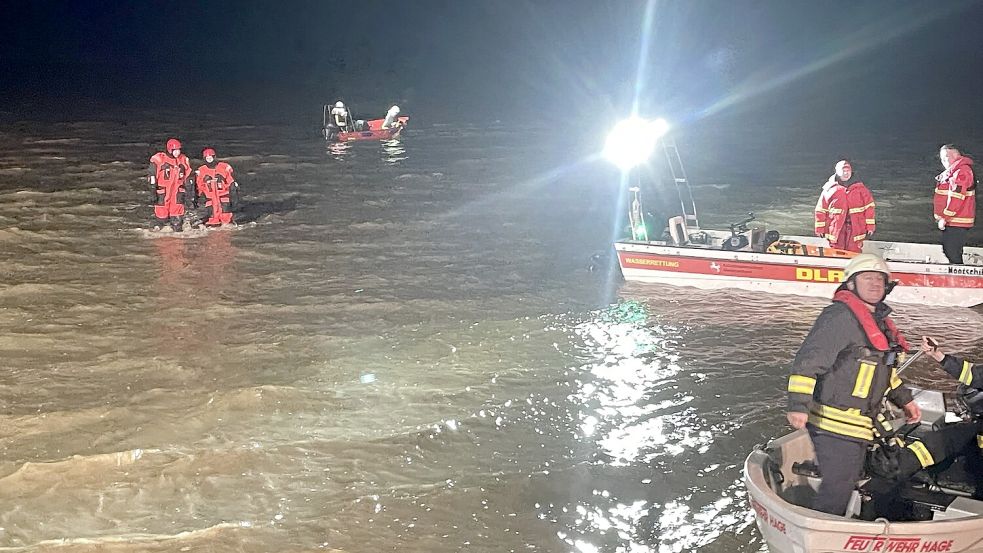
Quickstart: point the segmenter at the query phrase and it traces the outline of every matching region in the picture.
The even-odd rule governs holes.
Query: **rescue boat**
[[[398,123],[391,127],[386,129],[382,128],[384,119],[378,119],[365,121],[364,130],[356,130],[349,132],[341,132],[337,133],[335,140],[339,142],[366,141],[386,140],[398,137],[407,124],[409,120],[408,116],[397,117]]]
[[[628,120],[612,132],[604,152],[626,171],[646,157],[660,144],[665,155],[668,180],[676,184],[681,214],[668,220],[668,226],[658,239],[649,239],[639,187],[633,187],[628,217],[632,237],[614,244],[624,280],[712,289],[734,288],[758,292],[830,298],[843,278],[843,270],[854,253],[826,247],[826,240],[815,236],[782,236],[776,231],[748,227],[754,216],[729,226],[730,231],[701,229],[691,187],[687,178],[674,140],[664,135],[669,126],[662,120],[651,122]],[[863,252],[880,254],[887,262],[898,285],[890,295],[891,302],[971,307],[983,304],[983,248],[964,248],[964,265],[950,265],[939,244],[866,240]],[[624,151],[647,139],[645,152]],[[635,131],[635,136],[618,136],[618,131]]]
[[[743,478],[757,526],[771,553],[898,552],[948,552],[983,553],[983,502],[974,498],[979,480],[967,458],[957,458],[948,466],[920,471],[900,487],[890,491],[890,516],[875,510],[877,489],[873,480],[866,477],[857,483],[845,516],[836,516],[808,509],[822,477],[815,470],[813,445],[806,430],[798,430],[774,440],[765,447],[754,450],[745,461]],[[959,404],[958,398],[935,391],[913,389],[924,419],[913,435],[972,416],[963,404],[949,411],[947,407]]]
[[[695,229],[686,231],[685,238],[661,240],[626,240],[615,242],[615,248],[624,280],[712,289],[732,288],[759,292],[830,298],[843,278],[843,271],[852,256],[849,252],[824,247],[827,242],[819,237],[782,236],[786,249],[779,249],[768,243],[760,229],[733,232]],[[983,304],[983,248],[964,248],[964,265],[949,265],[939,245],[867,240],[862,251],[880,254],[887,262],[898,285],[890,295],[890,302],[970,307]]]

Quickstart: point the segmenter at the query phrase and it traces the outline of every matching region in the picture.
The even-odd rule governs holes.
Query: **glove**
[[[938,229],[941,231],[945,230],[946,226],[946,222],[945,219],[940,218],[937,222]]]

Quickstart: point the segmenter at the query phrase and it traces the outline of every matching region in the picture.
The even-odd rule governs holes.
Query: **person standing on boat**
[[[864,241],[874,233],[876,225],[875,214],[875,203],[869,189],[853,173],[852,166],[848,160],[841,160],[835,166],[835,172],[824,185],[815,209],[815,229],[816,235],[827,239],[831,247],[856,252],[862,252]]]
[[[946,144],[940,148],[940,160],[945,170],[936,177],[936,185],[934,199],[934,216],[938,227],[942,232],[942,245],[943,251],[950,264],[963,264],[963,250],[968,230],[974,226],[975,218],[975,179],[973,171],[973,160],[968,156],[962,154],[958,148],[951,144]]]
[[[215,226],[233,223],[233,211],[238,203],[239,193],[239,186],[235,178],[233,169],[229,164],[223,161],[217,161],[215,148],[207,147],[202,150],[202,158],[206,162],[195,170],[195,176],[196,194],[200,195],[205,197],[205,205],[209,210],[204,222],[205,226]]]
[[[882,436],[891,430],[880,413],[884,397],[903,409],[908,422],[920,422],[921,412],[911,393],[896,374],[897,353],[908,350],[908,344],[889,317],[891,309],[883,302],[891,287],[889,270],[885,261],[875,254],[859,254],[845,268],[843,282],[833,296],[833,302],[822,311],[795,356],[788,382],[788,422],[795,429],[807,429],[813,443],[822,480],[813,506],[816,510],[837,515],[845,514],[851,494],[862,471],[867,449],[876,436]]]
[[[335,140],[340,132],[350,132],[352,123],[350,116],[350,112],[343,102],[338,100],[328,114],[324,131],[325,138],[329,140]]]
[[[148,181],[154,188],[154,196],[153,201],[156,220],[156,230],[169,223],[174,231],[178,232],[182,230],[185,210],[185,199],[187,182],[191,176],[191,168],[187,157],[181,153],[181,142],[175,138],[167,139],[164,152],[159,152],[151,156]]]

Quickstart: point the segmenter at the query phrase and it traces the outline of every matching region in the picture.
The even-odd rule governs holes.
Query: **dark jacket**
[[[961,383],[969,387],[977,389],[983,389],[983,365],[979,365],[971,363],[967,360],[948,354],[941,361],[942,368]]]
[[[876,349],[854,312],[843,302],[834,302],[822,311],[797,353],[792,366],[788,389],[789,411],[809,413],[809,424],[822,430],[857,440],[872,441],[875,430],[883,431],[878,422],[882,399],[886,397],[900,408],[912,400],[912,395],[897,375],[894,367],[887,365],[889,352]],[[886,305],[880,304],[870,323],[885,329],[884,320],[891,311]],[[896,342],[895,338],[887,331],[888,342]]]

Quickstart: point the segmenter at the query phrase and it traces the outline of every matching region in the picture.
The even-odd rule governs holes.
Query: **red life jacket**
[[[856,294],[848,290],[839,290],[834,295],[833,300],[847,305],[862,327],[870,344],[878,350],[887,352],[890,348],[890,342],[878,325],[866,303],[861,300]],[[905,352],[909,351],[909,345],[890,318],[886,316],[883,320],[893,339]]]
[[[206,164],[199,167],[196,171],[196,182],[198,189],[208,197],[217,200],[219,197],[228,196],[230,192],[230,186],[234,179],[232,167],[227,162],[218,162],[214,167],[210,167]]]
[[[149,158],[155,169],[155,175],[158,186],[166,188],[170,186],[182,185],[186,179],[190,176],[191,171],[188,159],[183,153],[176,158],[165,152],[160,152]]]
[[[156,182],[156,197],[154,209],[157,219],[166,219],[170,217],[179,217],[185,214],[184,200],[185,190],[184,184],[191,172],[190,165],[186,156],[182,154],[175,158],[166,152],[159,152],[150,158],[154,171]]]
[[[196,184],[198,191],[206,197],[205,206],[211,209],[209,215],[204,222],[208,226],[232,223],[233,215],[229,210],[229,198],[232,184],[235,180],[232,167],[227,162],[217,162],[213,168],[206,164],[199,167],[196,171]]]

